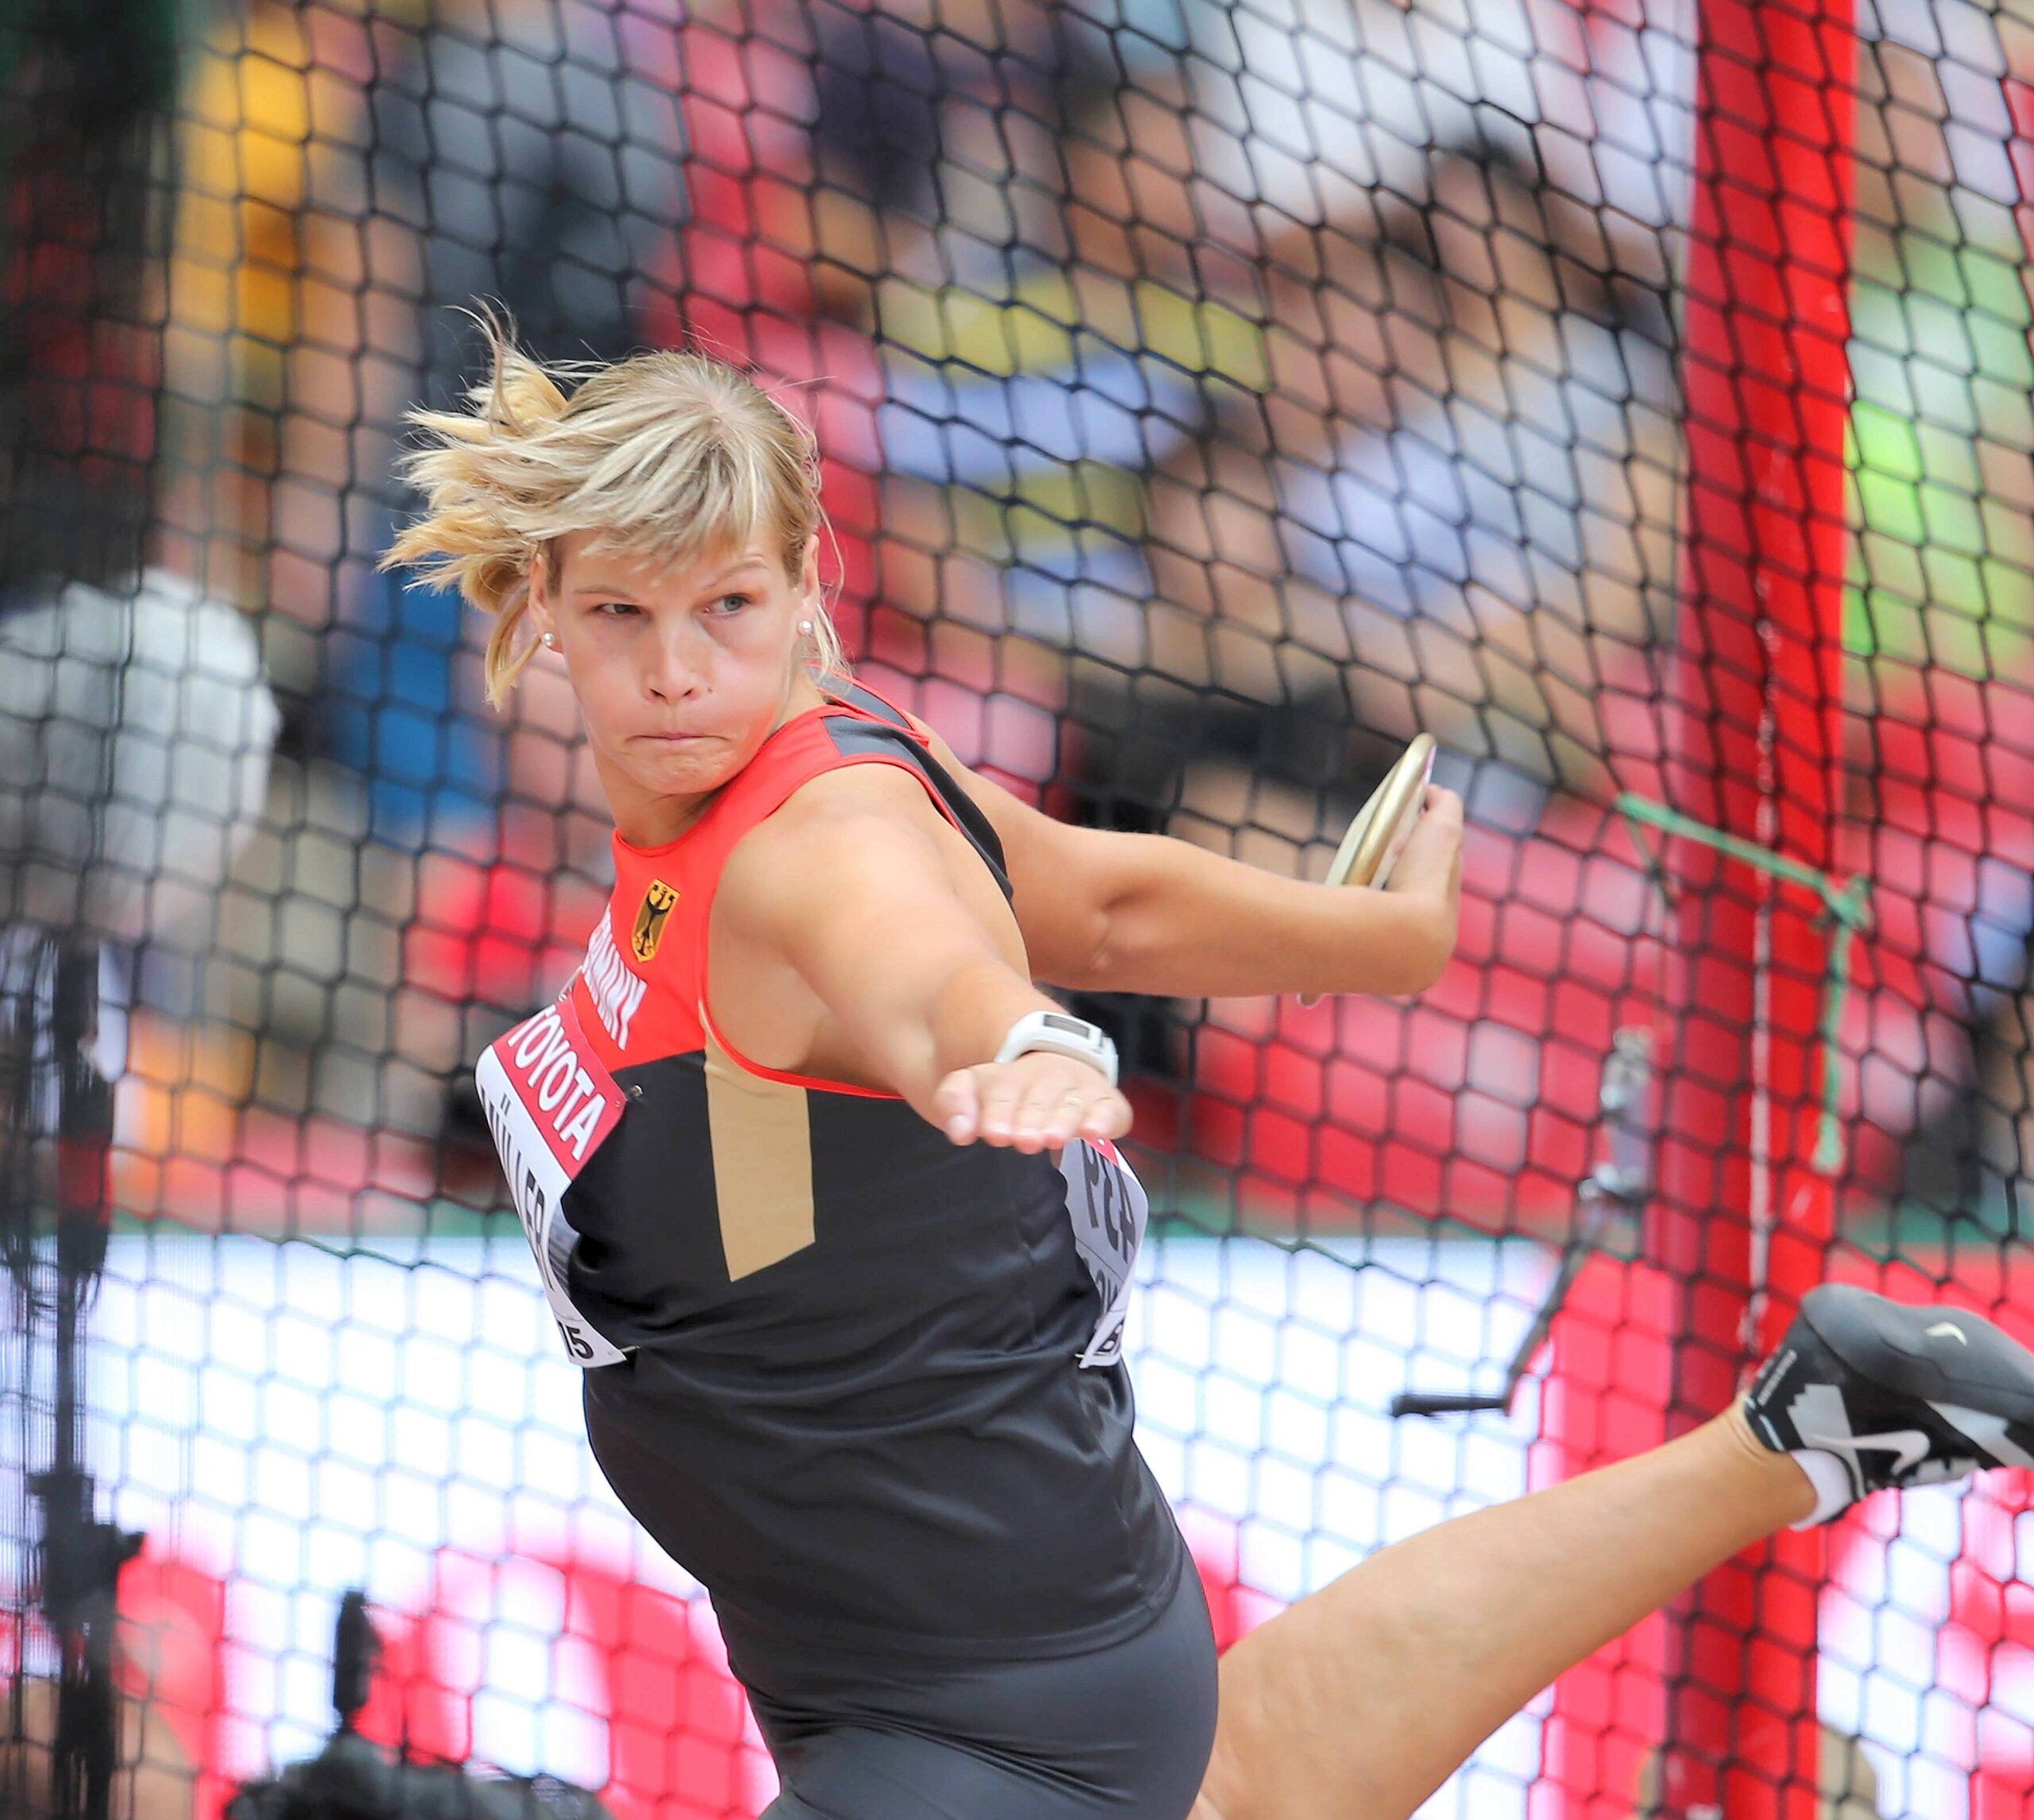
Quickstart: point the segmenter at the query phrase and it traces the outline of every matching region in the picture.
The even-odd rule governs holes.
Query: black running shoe
[[[1855,1287],[1824,1284],[1809,1293],[1778,1351],[1761,1366],[1745,1401],[1751,1427],[1767,1447],[1799,1459],[1820,1493],[1817,1510],[1799,1528],[1826,1521],[1875,1490],[1941,1482],[1997,1466],[2034,1467],[2034,1354],[1990,1322],[1955,1308],[1909,1307]]]

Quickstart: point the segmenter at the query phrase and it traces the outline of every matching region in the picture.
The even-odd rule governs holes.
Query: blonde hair
[[[597,551],[683,566],[771,539],[794,584],[826,520],[820,501],[818,452],[812,431],[745,375],[723,361],[697,353],[652,352],[608,365],[547,367],[522,352],[497,319],[481,317],[493,354],[490,378],[470,389],[470,411],[409,412],[428,443],[400,459],[400,473],[425,496],[425,513],[396,535],[381,566],[414,566],[423,585],[454,585],[470,603],[495,619],[483,665],[488,699],[499,707],[535,651],[534,640],[518,640],[535,563],[565,534],[591,531]],[[815,679],[848,674],[837,632],[823,600],[813,609]]]

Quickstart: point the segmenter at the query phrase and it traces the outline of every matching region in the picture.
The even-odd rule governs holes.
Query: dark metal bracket
[[[1651,1100],[1652,1045],[1650,1032],[1634,1026],[1616,1030],[1599,1088],[1599,1110],[1607,1132],[1607,1155],[1577,1188],[1578,1211],[1575,1228],[1561,1250],[1556,1269],[1536,1313],[1507,1365],[1502,1389],[1496,1394],[1398,1393],[1393,1399],[1389,1411],[1394,1418],[1479,1412],[1508,1412],[1534,1357],[1548,1339],[1554,1320],[1589,1259],[1603,1250],[1614,1223],[1639,1216],[1651,1192],[1653,1138]]]

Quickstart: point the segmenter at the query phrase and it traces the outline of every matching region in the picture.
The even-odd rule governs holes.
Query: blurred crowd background
[[[691,338],[755,366],[816,423],[838,539],[838,612],[853,657],[911,696],[964,753],[1064,816],[1185,835],[1279,870],[1320,869],[1345,817],[1412,732],[1434,732],[1504,879],[1561,810],[1645,784],[1660,750],[1664,644],[1684,570],[1674,280],[1690,203],[1695,10],[1639,0],[951,0],[951,3],[287,0],[230,5],[37,0],[9,49],[3,370],[5,638],[29,651],[53,585],[79,582],[202,624],[207,664],[251,634],[280,717],[251,840],[197,914],[160,879],[130,924],[137,1148],[242,1146],[249,1106],[437,1140],[475,1048],[569,969],[605,888],[605,830],[559,674],[540,664],[506,717],[480,701],[477,634],[454,600],[374,568],[406,502],[389,473],[408,408],[451,399],[474,375],[474,302],[492,299],[546,357],[594,361]],[[1956,743],[2029,751],[2024,25],[2011,6],[1867,0],[1860,14],[1856,210],[1853,813],[1912,840],[1864,867],[1916,903],[1873,980],[1904,999],[1849,1033],[1889,1068],[1859,1102],[1881,1186],[1967,1200],[1982,1151],[1994,1202],[2016,1177],[2012,1114],[2029,914],[2023,853],[1985,817],[1995,777]],[[1147,1075],[1191,1079],[1194,1009],[1096,1004]]]
[[[524,1010],[568,967],[602,891],[606,837],[558,675],[539,670],[505,721],[480,704],[475,635],[454,601],[373,570],[404,500],[389,477],[405,409],[470,382],[477,339],[461,308],[493,299],[547,357],[599,360],[693,336],[780,383],[820,429],[839,548],[839,613],[854,657],[910,689],[964,752],[1068,815],[1205,839],[1284,871],[1308,864],[1413,731],[1437,732],[1483,816],[1520,835],[1552,791],[1607,782],[1604,691],[1646,704],[1675,564],[1671,242],[1687,185],[1690,66],[1684,22],[1551,0],[1424,14],[1381,0],[1261,15],[1224,4],[666,6],[515,0],[494,7],[318,5],[49,9],[77,27],[76,56],[19,60],[13,181],[29,201],[8,319],[22,454],[6,560],[30,591],[56,534],[109,585],[190,590],[246,616],[282,714],[260,833],[207,918],[153,921],[137,960],[135,1040],[266,1106],[433,1134],[448,1085],[495,1018]],[[1155,1073],[1186,1067],[1179,1018],[1097,1007]],[[118,179],[106,238],[83,254],[94,161]],[[128,292],[127,319],[91,319],[108,284]]]
[[[1463,1374],[1498,1349],[1490,1281],[1424,1241],[1565,1238],[1600,1135],[1603,1065],[1620,1026],[1658,1024],[1669,961],[1663,882],[1611,807],[1621,790],[1661,797],[1678,615],[1702,558],[1686,539],[1687,389],[1680,327],[1697,133],[1698,0],[17,0],[0,21],[0,1002],[39,1004],[34,929],[102,941],[98,1055],[112,1088],[111,1194],[121,1230],[300,1238],[343,1256],[398,1256],[494,1231],[500,1197],[467,1081],[479,1049],[563,983],[609,889],[609,826],[555,661],[539,656],[506,714],[481,701],[481,629],[456,600],[376,566],[411,503],[390,473],[409,408],[453,400],[474,377],[481,300],[559,362],[694,342],[749,365],[816,427],[825,462],[836,616],[857,670],[938,725],[964,759],[1062,818],[1195,840],[1276,871],[1320,877],[1348,818],[1413,732],[1433,732],[1471,817],[1461,953],[1421,1004],[1079,1000],[1125,1049],[1143,1169],[1164,1224],[1397,1258],[1380,1374],[1438,1347]],[[2034,1209],[2034,0],[1857,0],[1855,68],[1824,98],[1854,118],[1840,870],[1869,880],[1874,918],[1840,1019],[1846,1242],[2002,1297]],[[1162,1375],[1181,1329],[1152,1327],[1139,1395],[1181,1437],[1167,1486],[1230,1513],[1286,1596],[1406,1517],[1350,1539],[1302,1495],[1208,1490],[1220,1358]],[[1449,1339],[1408,1309],[1453,1282],[1483,1312]],[[122,1358],[170,1359],[136,1290]],[[1254,1415],[1229,1436],[1235,1484],[1261,1470]],[[146,1397],[129,1383],[109,1431],[133,1447]],[[1204,1314],[1244,1293],[1218,1272],[1187,1297]],[[1516,1464],[1435,1482],[1498,1496]],[[1402,1490],[1395,1456],[1363,1494]]]

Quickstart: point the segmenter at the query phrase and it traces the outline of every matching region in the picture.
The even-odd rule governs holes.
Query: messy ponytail
[[[656,351],[609,365],[547,367],[522,352],[492,315],[480,318],[491,346],[490,377],[469,391],[470,410],[409,413],[426,443],[400,460],[400,472],[424,497],[425,512],[394,539],[382,566],[415,567],[422,582],[453,587],[493,620],[483,667],[489,701],[499,707],[534,652],[534,641],[521,635],[533,566],[567,533],[593,531],[597,551],[683,566],[760,540],[775,549],[794,582],[826,520],[820,501],[817,446],[810,430],[743,373],[712,356]],[[814,677],[847,674],[837,633],[823,601],[814,614]]]

